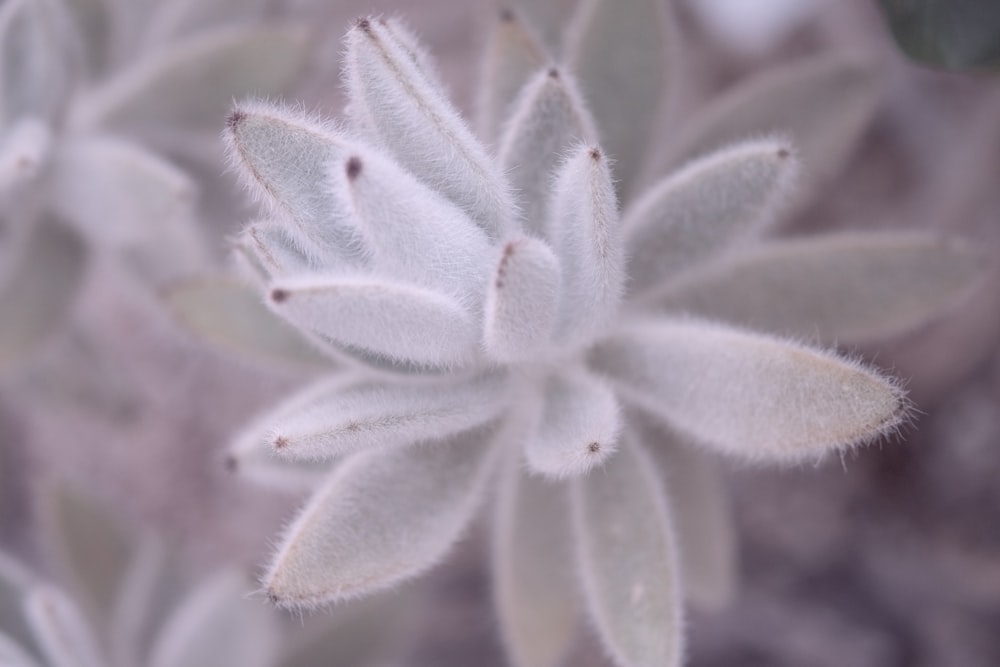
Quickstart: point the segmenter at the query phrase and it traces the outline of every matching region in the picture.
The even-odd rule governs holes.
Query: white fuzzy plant
[[[926,234],[855,233],[785,241],[764,236],[797,180],[796,150],[787,139],[766,135],[710,150],[631,198],[663,85],[661,62],[671,30],[660,2],[591,0],[580,5],[567,42],[565,67],[549,63],[531,33],[506,12],[494,41],[485,83],[483,131],[498,138],[495,157],[459,117],[419,42],[396,21],[361,18],[345,37],[346,120],[337,126],[273,104],[245,103],[234,109],[225,134],[233,162],[267,212],[238,238],[237,255],[253,288],[228,280],[195,281],[171,294],[173,308],[191,329],[240,349],[305,364],[328,375],[251,425],[230,451],[230,466],[278,487],[317,489],[285,534],[262,581],[268,596],[282,607],[313,607],[371,594],[422,573],[445,557],[492,488],[495,496],[493,567],[498,618],[512,664],[522,667],[554,666],[570,644],[581,603],[607,652],[620,667],[679,665],[684,654],[682,600],[719,605],[733,592],[734,552],[721,483],[705,452],[762,462],[813,461],[893,432],[906,418],[907,402],[895,381],[838,353],[743,327],[745,323],[807,336],[819,326],[851,340],[916,325],[953,299],[979,273],[975,255],[959,244]],[[742,93],[725,99],[693,126],[684,154],[742,128],[741,109],[773,105]],[[845,71],[835,60],[765,81],[756,90],[805,99]],[[857,132],[859,103],[841,126]]]
[[[156,144],[189,153],[227,111],[234,96],[283,92],[304,64],[309,46],[308,33],[299,26],[247,22],[246,17],[260,8],[262,2],[167,0],[145,3],[141,19],[132,0],[5,0],[0,6],[0,284],[0,369],[23,360],[30,348],[52,331],[70,309],[90,255],[112,255],[147,282],[182,275],[207,266],[207,246],[195,222],[196,181],[152,147]]]

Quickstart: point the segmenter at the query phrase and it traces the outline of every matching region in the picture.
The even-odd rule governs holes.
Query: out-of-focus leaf
[[[32,632],[23,613],[23,599],[29,589],[37,583],[33,576],[17,562],[0,551],[0,630],[8,637],[22,646],[29,647],[37,652]],[[5,657],[1,650],[0,657]]]
[[[104,619],[110,614],[133,551],[130,540],[111,515],[92,498],[64,486],[55,486],[47,496],[46,519],[59,564],[66,569],[87,611],[96,612]]]
[[[877,0],[899,48],[909,57],[922,64],[952,70],[964,70],[1000,67],[1000,4],[995,0]]]
[[[69,229],[48,221],[41,221],[31,234],[17,267],[8,275],[5,283],[0,288],[0,372],[22,362],[28,352],[51,334],[65,318],[83,273],[86,257],[85,248],[80,238]]]

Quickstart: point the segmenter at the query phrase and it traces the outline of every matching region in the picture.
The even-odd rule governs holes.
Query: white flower
[[[346,36],[347,120],[339,127],[272,104],[245,103],[232,113],[226,135],[234,165],[266,210],[265,220],[249,225],[237,245],[243,266],[271,310],[331,359],[337,370],[250,426],[231,452],[230,465],[283,486],[320,486],[285,534],[263,582],[272,600],[283,606],[322,605],[384,589],[433,567],[458,539],[498,475],[494,570],[500,622],[514,664],[553,665],[570,640],[580,588],[596,632],[619,665],[678,665],[683,654],[681,606],[686,585],[705,601],[727,595],[732,557],[715,479],[698,452],[710,449],[744,459],[783,462],[811,460],[891,433],[906,417],[907,404],[898,386],[874,370],[825,350],[724,323],[726,319],[792,328],[827,314],[860,335],[921,321],[974,276],[967,250],[926,235],[844,235],[823,240],[767,241],[761,235],[796,180],[797,161],[790,141],[766,137],[732,144],[688,163],[619,209],[617,192],[631,192],[661,86],[659,69],[645,60],[663,55],[662,7],[650,1],[621,6],[597,0],[581,8],[568,58],[599,110],[594,120],[569,70],[526,58],[495,61],[484,98],[493,118],[507,116],[496,159],[474,136],[449,102],[427,56],[413,36],[392,20],[361,18]],[[198,283],[173,294],[173,306],[195,329],[273,355],[309,359],[286,325],[261,317],[250,300],[226,283]],[[934,297],[920,302],[907,288],[928,256],[942,258],[925,283]],[[768,303],[768,295],[786,286],[820,302]],[[683,560],[691,548],[707,553],[706,561]],[[666,461],[668,486],[655,471]]]

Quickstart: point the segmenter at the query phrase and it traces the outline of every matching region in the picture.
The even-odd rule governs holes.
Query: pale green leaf
[[[613,160],[619,197],[628,197],[646,161],[649,139],[654,133],[672,65],[674,28],[667,4],[660,0],[582,0],[568,34],[566,48],[569,64],[577,76],[584,96],[596,120],[602,146]]]
[[[273,313],[264,305],[261,295],[253,288],[235,280],[220,277],[196,279],[177,284],[165,292],[165,302],[168,310],[182,328],[206,342],[250,360],[276,363],[295,368],[318,371],[331,369],[335,363],[294,328]]]
[[[684,312],[745,325],[790,336],[817,338],[838,343],[872,340],[907,331],[945,313],[985,271],[985,257],[968,244],[934,234],[919,232],[848,232],[835,235],[775,241],[750,248],[671,286],[655,303],[658,310],[671,313]]]
[[[494,599],[501,632],[511,663],[515,667],[555,667],[569,646],[576,623],[578,604],[577,586],[573,571],[571,536],[568,526],[569,507],[565,486],[559,483],[524,474],[519,456],[511,452],[507,459],[496,503],[492,552]]]
[[[683,657],[683,641],[680,563],[667,499],[654,475],[648,455],[626,437],[617,453],[602,469],[573,480],[572,515],[577,555],[577,565],[588,610],[600,640],[618,667],[678,667]]]

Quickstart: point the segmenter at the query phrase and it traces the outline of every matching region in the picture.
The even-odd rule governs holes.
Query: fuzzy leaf
[[[25,599],[25,615],[34,633],[38,645],[50,667],[102,667],[103,661],[99,656],[98,650],[84,617],[71,599],[57,589],[49,586],[40,585],[28,593]]]
[[[772,221],[777,208],[785,200],[798,172],[791,144],[778,138],[743,142],[715,152],[694,161],[653,187],[629,209],[624,220],[631,295],[640,295],[660,287],[668,279],[723,252]]]
[[[48,3],[35,0],[7,0],[0,7],[0,124],[11,124],[23,116],[34,116],[51,122],[57,105],[67,89],[68,72],[61,47],[63,36],[60,31],[59,8]]]
[[[616,315],[623,291],[626,275],[617,204],[607,159],[597,147],[580,146],[559,170],[552,201],[552,227],[549,234],[560,261],[562,272],[562,293],[557,330],[558,340],[572,344],[588,340],[608,326]]]
[[[461,208],[492,238],[502,238],[513,223],[506,213],[512,209],[506,183],[482,145],[478,142],[436,82],[423,73],[406,46],[396,35],[391,24],[372,18],[362,18],[348,33],[345,72],[351,112],[363,118],[362,125],[373,129],[383,145],[401,165]]]
[[[570,645],[576,622],[578,603],[572,561],[571,540],[566,519],[569,510],[564,485],[521,473],[519,456],[509,456],[497,500],[493,537],[492,566],[495,603],[502,636],[511,662],[516,667],[554,667]]]
[[[370,452],[354,456],[336,470],[327,485],[314,496],[286,534],[264,581],[269,597],[280,606],[310,606],[338,601],[380,591],[422,573],[443,558],[465,528],[483,497],[494,457],[489,429],[479,429],[442,442],[384,452]]]
[[[673,24],[665,3],[660,0],[634,0],[624,3],[607,0],[582,0],[567,37],[567,52],[572,69],[577,75],[585,98],[596,119],[602,145],[614,162],[619,196],[628,195],[645,163],[649,139],[658,118],[672,60]]]
[[[12,638],[0,630],[0,665],[7,667],[38,667],[38,664],[27,650],[21,646]]]
[[[500,161],[518,195],[525,229],[535,236],[543,237],[548,232],[547,217],[552,176],[570,149],[582,143],[596,141],[594,125],[571,77],[565,72],[554,67],[536,73],[525,87],[512,109],[513,113],[505,128],[499,154]]]
[[[234,109],[228,119],[226,137],[231,161],[238,169],[248,187],[280,220],[289,222],[286,229],[306,254],[329,261],[332,256],[335,264],[351,266],[361,263],[364,244],[348,212],[324,185],[327,181],[329,163],[346,155],[349,148],[339,134],[322,124],[284,109],[258,104],[243,103]]]
[[[588,611],[601,641],[619,667],[675,667],[681,664],[683,653],[682,615],[679,565],[671,519],[665,496],[652,472],[652,462],[644,451],[626,438],[617,454],[600,470],[573,480],[572,508],[578,567]]]
[[[100,618],[108,618],[120,591],[120,584],[134,551],[133,543],[107,510],[90,497],[63,486],[55,486],[46,496],[46,517],[51,541],[60,566],[67,572],[86,611]]]
[[[5,370],[20,363],[30,350],[48,338],[67,317],[83,273],[86,257],[85,248],[80,238],[71,230],[46,220],[40,220],[32,231],[17,265],[0,288],[0,336],[0,368]]]
[[[178,225],[194,217],[195,185],[186,174],[165,160],[133,143],[110,137],[87,136],[62,143],[53,158],[51,200],[59,217],[78,227],[84,235],[101,240],[106,245],[120,248],[148,241],[156,228]],[[175,255],[161,246],[160,251]],[[182,259],[185,253],[175,252]]]
[[[621,421],[618,403],[613,393],[603,382],[583,372],[565,372],[550,375],[545,383],[544,406],[537,430],[529,436],[525,445],[525,453],[529,469],[534,472],[555,479],[584,474],[603,462],[617,450]]]
[[[478,308],[482,297],[484,279],[482,268],[490,253],[489,238],[458,207],[428,188],[392,161],[371,150],[358,146],[347,155],[332,162],[329,183],[355,221],[371,254],[369,260],[373,271],[390,278],[412,283],[450,295],[470,308]]]
[[[876,339],[914,328],[941,313],[985,272],[984,256],[969,245],[934,234],[919,232],[849,232],[822,237],[775,241],[747,250],[674,286],[656,302],[657,308],[668,312],[687,312],[792,336],[816,337],[841,343]]]
[[[277,456],[273,444],[274,425],[294,414],[309,410],[330,401],[342,393],[358,386],[359,382],[353,373],[339,372],[316,382],[291,396],[275,407],[257,416],[236,437],[226,452],[225,465],[230,471],[264,486],[295,493],[315,489],[333,468],[334,464],[329,461],[320,462],[295,460]]]
[[[455,301],[445,295],[410,285],[365,277],[339,279],[318,276],[283,280],[275,283],[270,294],[270,306],[277,313],[297,326],[338,343],[358,348],[396,360],[436,366],[451,366],[471,362],[479,353],[479,334],[477,325],[471,315]]]
[[[870,121],[879,103],[880,84],[874,68],[852,54],[825,55],[773,68],[733,88],[715,100],[679,133],[677,143],[669,152],[672,166],[736,141],[777,132],[789,137],[799,151],[802,163],[808,167],[802,177],[799,199],[811,192],[822,181],[841,170]]]
[[[258,602],[246,599],[249,582],[239,573],[227,570],[202,583],[181,603],[168,620],[151,650],[148,664],[152,667],[214,667],[224,665],[238,665],[242,667],[266,667],[271,664],[277,652],[277,623]]]
[[[440,385],[426,383],[407,385],[397,383],[371,384],[350,388],[304,410],[286,414],[271,426],[271,443],[281,456],[299,460],[322,460],[370,450],[411,445],[425,440],[446,437],[480,426],[496,418],[504,405],[503,382],[495,376],[486,376],[463,382],[455,381]]]
[[[544,49],[531,32],[512,10],[502,10],[499,14],[499,20],[494,23],[488,44],[478,103],[479,126],[482,135],[492,140],[499,138],[518,95],[531,76],[546,64],[547,57]]]
[[[165,295],[166,307],[183,329],[205,341],[253,361],[262,360],[310,370],[329,369],[334,362],[318,351],[316,347],[294,328],[270,311],[263,303],[260,295],[253,289],[236,281],[224,278],[204,278],[179,283],[168,290]]]
[[[720,610],[734,599],[738,583],[736,533],[725,487],[716,463],[707,454],[692,447],[679,435],[652,421],[652,416],[632,413],[628,416],[629,430],[650,455],[664,479],[675,528],[683,575],[684,596],[698,607],[710,611]]]
[[[214,130],[231,107],[233,99],[252,94],[259,96],[281,93],[303,66],[309,49],[308,31],[298,26],[281,25],[277,26],[226,28],[203,33],[139,60],[80,101],[73,116],[75,127],[117,126],[153,131],[174,127],[185,131]]]
[[[905,420],[908,406],[900,389],[875,371],[825,351],[723,325],[683,320],[666,320],[631,326],[595,348],[591,356],[593,364],[616,381],[620,395],[666,420],[701,443],[722,452],[750,460],[796,461],[872,440],[893,431]]]
[[[264,287],[273,278],[280,276],[308,272],[310,265],[309,258],[297,250],[295,242],[286,230],[285,226],[273,221],[260,221],[247,226],[235,240],[234,245],[235,259],[244,261],[243,269],[250,275],[244,276],[258,287]]]
[[[487,295],[485,310],[485,347],[492,356],[503,361],[523,359],[548,346],[554,328],[560,296],[560,269],[558,260],[546,244],[531,237],[521,237],[504,244]]]
[[[4,135],[0,136],[0,198],[36,177],[45,165],[50,153],[52,139],[50,127],[43,121],[34,117],[25,117],[18,120]]]

